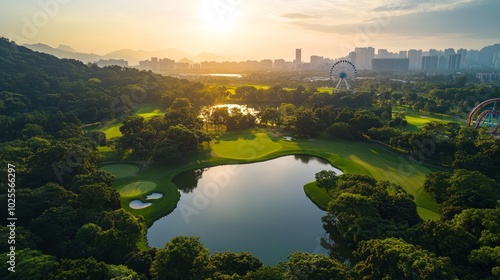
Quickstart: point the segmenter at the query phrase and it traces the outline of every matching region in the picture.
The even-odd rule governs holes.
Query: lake
[[[277,159],[256,163],[240,165],[228,165],[185,172],[177,176],[174,181],[181,191],[181,197],[176,209],[169,215],[156,221],[148,231],[147,237],[150,245],[156,247],[162,247],[175,236],[199,236],[202,243],[213,253],[217,251],[250,252],[267,265],[273,265],[285,260],[288,255],[296,251],[327,254],[329,252],[322,245],[321,239],[329,240],[321,221],[325,213],[312,203],[304,193],[303,185],[314,180],[316,173],[322,170],[332,170],[341,175],[341,170],[336,169],[324,160],[307,156],[286,156]]]

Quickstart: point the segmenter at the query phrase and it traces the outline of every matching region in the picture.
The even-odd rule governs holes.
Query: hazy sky
[[[69,45],[78,51],[102,54],[121,49],[157,50],[175,48],[191,53],[212,52],[235,60],[244,59],[283,58],[289,60],[294,58],[296,48],[303,48],[303,60],[308,60],[308,56],[315,54],[333,58],[342,56],[355,47],[371,46],[396,51],[414,48],[426,50],[430,48],[443,49],[448,47],[474,49],[500,42],[500,0],[350,0],[185,0],[181,1],[165,0],[23,0],[23,1],[0,1],[0,35],[24,43],[43,43],[56,47],[60,44]]]

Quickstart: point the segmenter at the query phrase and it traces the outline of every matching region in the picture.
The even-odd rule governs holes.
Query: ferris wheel
[[[330,73],[330,80],[332,85],[335,86],[335,90],[341,90],[345,86],[346,90],[350,90],[355,81],[357,72],[355,65],[351,62],[347,60],[340,60],[335,63],[331,68]]]

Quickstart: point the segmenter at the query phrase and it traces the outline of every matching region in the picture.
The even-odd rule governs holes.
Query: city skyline
[[[150,0],[141,2],[129,0],[91,3],[75,0],[41,0],[35,3],[15,2],[1,2],[0,35],[23,44],[43,43],[53,46],[61,44],[68,45],[81,52],[104,54],[121,49],[156,50],[175,48],[191,53],[211,52],[235,60],[278,58],[293,60],[295,47],[303,49],[302,56],[319,55],[334,58],[345,56],[352,48],[369,46],[394,52],[399,50],[420,49],[479,49],[484,46],[498,43],[500,20],[495,14],[500,8],[500,2],[491,0],[455,0],[423,1],[402,0],[388,1],[335,1],[317,0],[308,2],[297,0],[249,1],[223,0],[188,1],[167,3]]]

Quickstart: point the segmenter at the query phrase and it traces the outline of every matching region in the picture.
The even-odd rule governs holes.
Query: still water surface
[[[286,260],[286,256],[296,251],[327,254],[327,250],[320,245],[320,240],[327,237],[320,218],[326,214],[312,203],[304,193],[303,185],[314,180],[316,173],[322,170],[333,170],[341,175],[340,171],[321,159],[305,156],[287,156],[269,161],[242,165],[227,165],[182,173],[173,180],[181,190],[181,197],[176,209],[169,215],[155,222],[148,231],[147,237],[150,245],[156,247],[162,247],[174,236],[199,236],[202,243],[213,253],[216,251],[251,252],[267,265],[274,265],[280,261]]]

